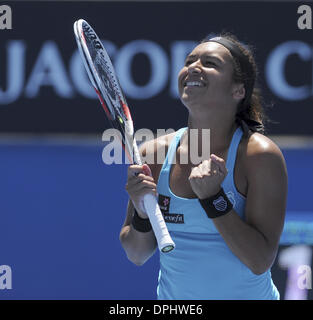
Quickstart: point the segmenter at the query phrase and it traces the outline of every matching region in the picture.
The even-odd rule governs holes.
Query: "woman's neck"
[[[227,118],[223,114],[223,119],[219,119],[218,115],[214,115],[209,117],[194,117],[191,115],[189,115],[188,122],[188,141],[192,141],[190,139],[191,129],[198,129],[195,131],[198,135],[198,147],[202,146],[202,137],[207,137],[207,133],[209,132],[210,138],[210,147],[211,153],[220,152],[218,151],[224,150],[228,147],[231,141],[233,135],[237,127],[238,127],[232,116]]]

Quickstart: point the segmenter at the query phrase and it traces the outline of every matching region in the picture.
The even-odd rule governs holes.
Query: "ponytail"
[[[236,83],[243,83],[245,88],[246,94],[245,98],[238,105],[235,122],[236,121],[242,128],[246,136],[249,132],[250,129],[253,132],[258,132],[264,135],[265,129],[265,124],[266,117],[263,106],[263,101],[260,89],[256,87],[258,73],[256,63],[253,54],[252,46],[243,45],[233,34],[227,33],[222,33],[220,37],[207,38],[201,41],[202,43],[212,41],[217,42],[223,45],[231,52],[233,59],[233,64],[234,68],[233,79]]]

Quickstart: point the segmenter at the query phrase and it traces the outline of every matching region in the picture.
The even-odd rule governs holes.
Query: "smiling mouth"
[[[199,81],[185,81],[184,83],[184,87],[204,87],[204,83]]]

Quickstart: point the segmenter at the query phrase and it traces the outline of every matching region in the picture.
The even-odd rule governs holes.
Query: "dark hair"
[[[248,68],[243,68],[238,58],[234,55],[232,55],[234,68],[233,79],[235,83],[244,83],[246,89],[246,84],[252,82],[252,92],[241,101],[238,106],[236,117],[236,121],[243,129],[245,134],[248,134],[249,129],[254,132],[259,132],[264,134],[265,128],[265,123],[267,119],[263,106],[263,100],[260,89],[257,84],[257,80],[258,72],[255,60],[252,46],[241,43],[236,36],[228,32],[224,32],[217,36],[229,41],[240,50],[240,54]],[[201,41],[201,43],[209,42],[212,37],[210,35]],[[246,93],[247,95],[247,88]]]

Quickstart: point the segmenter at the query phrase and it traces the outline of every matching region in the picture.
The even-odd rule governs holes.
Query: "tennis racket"
[[[77,44],[89,78],[98,96],[104,110],[113,127],[119,130],[122,136],[122,145],[131,162],[135,164],[142,165],[141,159],[136,142],[134,138],[134,129],[130,111],[116,75],[110,59],[106,51],[97,35],[90,25],[84,19],[79,19],[74,24],[74,31]],[[160,251],[166,253],[174,249],[175,245],[169,233],[162,214],[158,205],[156,197],[150,194],[146,194],[143,199],[144,208],[148,216],[154,232]]]

